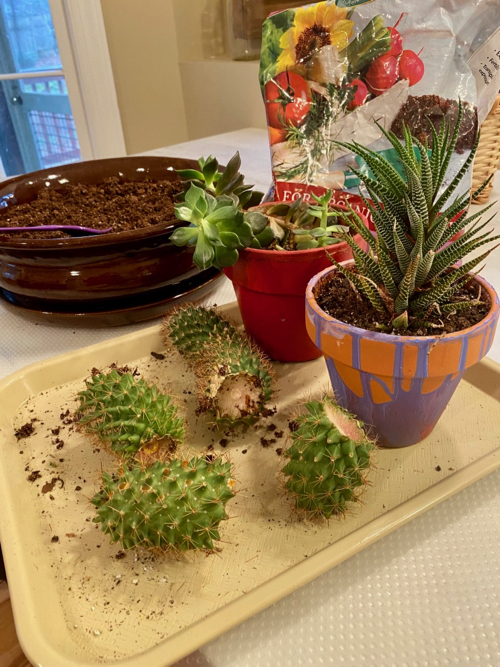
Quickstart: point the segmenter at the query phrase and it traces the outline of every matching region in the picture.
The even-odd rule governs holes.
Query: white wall
[[[193,139],[247,127],[265,128],[265,114],[258,81],[258,62],[234,62],[228,57],[224,8],[224,0],[105,0],[101,1],[127,150],[131,154]]]
[[[185,115],[183,92],[180,78],[178,49],[173,6],[173,0],[101,0],[111,60],[127,149],[127,154],[136,153],[187,140],[188,132]]]

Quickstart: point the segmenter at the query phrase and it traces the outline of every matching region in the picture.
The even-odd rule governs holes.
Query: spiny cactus
[[[285,477],[285,487],[294,497],[296,509],[304,512],[312,518],[323,517],[327,519],[334,515],[343,515],[346,511],[348,503],[357,501],[366,484],[366,473],[371,465],[372,454],[375,448],[374,443],[368,439],[361,427],[361,423],[355,420],[349,413],[338,406],[331,397],[324,395],[321,400],[310,401],[305,406],[306,412],[299,415],[292,423],[292,444],[283,454],[289,460],[281,471]]]
[[[166,344],[174,345],[192,367],[198,377],[201,411],[211,411],[215,416],[216,422],[221,426],[253,423],[265,410],[265,404],[272,396],[272,378],[269,365],[261,353],[247,338],[213,310],[200,307],[188,306],[175,311],[168,316],[164,324],[164,338]]]
[[[108,373],[99,373],[86,380],[86,389],[78,394],[80,405],[77,411],[79,422],[89,432],[96,434],[99,438],[108,443],[115,453],[130,456],[140,453],[140,458],[145,462],[159,458],[165,458],[184,438],[184,422],[178,415],[178,411],[170,396],[161,393],[155,385],[150,385],[142,379],[136,378],[130,373],[121,374],[116,369]]]
[[[111,536],[112,543],[120,542],[124,549],[139,547],[159,552],[180,552],[196,549],[213,551],[214,541],[220,539],[218,527],[221,522],[228,518],[225,508],[226,503],[234,496],[231,464],[219,458],[209,462],[204,458],[195,457],[190,460],[174,460],[168,463],[157,462],[148,468],[136,464],[130,468],[122,467],[115,476],[104,472],[102,476],[102,488],[91,501],[97,509],[97,515],[92,521],[100,524],[103,531]]]

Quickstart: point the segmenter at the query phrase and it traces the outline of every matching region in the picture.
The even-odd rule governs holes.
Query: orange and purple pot
[[[306,293],[306,326],[310,337],[324,354],[334,393],[340,405],[354,414],[374,431],[383,447],[402,447],[418,443],[431,433],[452,396],[466,369],[480,361],[488,352],[492,344],[500,312],[498,295],[486,281],[478,276],[474,278],[489,295],[492,305],[486,317],[471,328],[443,336],[399,336],[369,331],[341,322],[326,314],[317,304],[313,291],[319,282],[337,269],[331,267],[318,274],[309,282]]]

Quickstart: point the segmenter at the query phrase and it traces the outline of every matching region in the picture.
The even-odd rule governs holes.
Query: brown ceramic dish
[[[19,239],[0,242],[0,287],[11,303],[22,301],[23,307],[59,312],[66,310],[69,304],[71,310],[85,312],[93,310],[99,301],[145,294],[151,290],[161,288],[173,283],[192,268],[192,248],[180,248],[170,243],[170,236],[177,227],[186,223],[164,223],[145,229],[78,238],[50,239]],[[0,184],[0,197],[13,195],[17,203],[31,202],[41,189],[67,183],[97,184],[112,176],[117,176],[125,181],[158,180],[178,181],[176,169],[194,168],[198,164],[193,160],[165,157],[139,156],[82,162],[39,171],[10,179]]]
[[[38,309],[23,305],[23,299],[12,302],[4,291],[0,290],[0,305],[16,315],[36,323],[69,327],[80,326],[93,329],[131,324],[161,317],[171,308],[187,301],[195,302],[206,297],[218,286],[224,274],[212,267],[204,271],[192,270],[172,284],[138,296],[125,297],[114,300],[103,300],[94,304],[94,310],[83,311],[76,306],[76,310],[52,311],[43,306]]]

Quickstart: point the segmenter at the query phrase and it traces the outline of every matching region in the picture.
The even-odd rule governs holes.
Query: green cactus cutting
[[[108,373],[99,373],[86,380],[86,389],[78,394],[80,405],[76,414],[80,424],[89,432],[94,434],[107,443],[116,454],[134,457],[140,450],[144,456],[162,458],[184,440],[184,424],[170,396],[161,393],[155,385],[150,385],[142,379],[136,378],[130,373],[121,373],[114,369]]]
[[[392,133],[378,126],[398,154],[404,176],[400,175],[393,165],[381,155],[356,143],[336,143],[361,157],[371,170],[373,177],[357,169],[350,168],[364,185],[365,194],[361,193],[364,202],[371,214],[377,234],[374,238],[351,208],[351,216],[341,214],[346,224],[362,236],[369,246],[369,252],[362,251],[348,234],[342,237],[352,248],[356,269],[345,268],[332,258],[332,262],[362,296],[368,300],[376,311],[390,321],[390,326],[380,325],[386,331],[406,329],[411,321],[427,326],[427,319],[433,311],[443,316],[478,305],[479,300],[453,301],[454,294],[470,280],[469,272],[484,261],[494,247],[457,268],[455,264],[487,243],[499,239],[500,235],[492,236],[492,231],[483,231],[492,218],[481,224],[480,218],[493,204],[468,217],[467,210],[471,197],[469,191],[450,202],[451,198],[472,165],[479,141],[479,135],[468,157],[455,177],[444,187],[446,173],[459,136],[463,111],[460,103],[455,128],[443,121],[439,134],[430,122],[433,138],[430,158],[427,143],[423,144],[404,127],[404,144]],[[485,188],[487,181],[472,196],[473,202]],[[414,143],[419,151],[419,158],[414,149]],[[455,238],[460,231],[464,235]]]
[[[273,392],[273,381],[269,364],[260,351],[240,332],[214,310],[201,307],[187,306],[171,313],[165,320],[163,332],[165,343],[173,345],[193,368],[198,378],[200,407],[202,411],[211,412],[219,426],[235,426],[242,423],[251,424],[265,412],[265,404],[271,399]]]
[[[310,401],[305,406],[306,411],[299,415],[292,423],[292,445],[282,454],[288,461],[282,470],[285,480],[285,488],[293,497],[296,509],[312,518],[323,517],[327,519],[334,515],[343,515],[348,508],[348,504],[357,502],[360,494],[366,485],[366,474],[372,464],[372,455],[375,449],[374,443],[367,438],[359,422],[346,411],[340,408],[330,396],[324,395],[321,400]]]
[[[103,472],[101,489],[91,501],[96,508],[97,516],[92,520],[100,525],[104,533],[109,534],[113,543],[120,542],[124,549],[139,547],[157,552],[183,552],[189,550],[200,550],[213,551],[215,541],[220,539],[219,524],[228,517],[225,506],[228,501],[235,496],[231,464],[218,458],[208,463],[205,458],[195,457],[188,460],[177,459],[167,463],[157,462],[149,467],[143,467],[137,464],[130,468],[123,467],[114,475]]]

